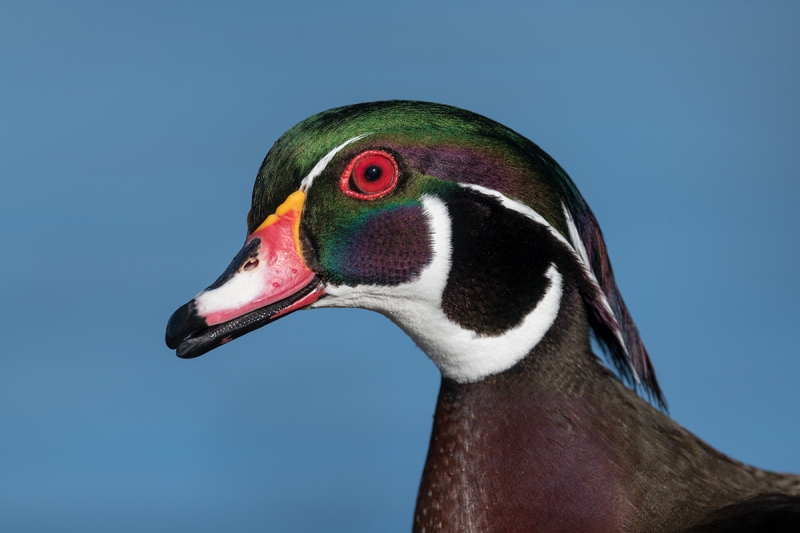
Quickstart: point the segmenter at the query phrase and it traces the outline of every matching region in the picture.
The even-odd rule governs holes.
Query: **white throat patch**
[[[510,368],[522,359],[540,342],[557,317],[563,291],[561,275],[552,263],[545,275],[551,282],[543,297],[529,314],[525,316],[521,324],[499,336],[484,336],[450,321],[442,310],[441,304],[451,265],[451,219],[446,206],[440,199],[425,194],[421,200],[428,220],[432,237],[433,259],[414,281],[395,286],[361,285],[353,287],[328,285],[325,290],[326,296],[311,307],[358,307],[377,311],[388,317],[405,331],[439,368],[443,376],[462,383],[477,381]]]

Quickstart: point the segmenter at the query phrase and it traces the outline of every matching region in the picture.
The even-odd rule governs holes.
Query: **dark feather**
[[[762,494],[741,502],[729,505],[713,512],[698,524],[688,529],[683,533],[800,533],[800,496],[793,496],[781,494]]]
[[[641,389],[662,409],[667,410],[667,404],[659,385],[648,353],[617,285],[601,229],[594,215],[570,178],[553,159],[540,150],[540,155],[551,168],[561,179],[563,199],[573,218],[588,256],[589,264],[615,316],[609,315],[599,295],[593,294],[584,294],[584,298],[590,307],[590,324],[600,347],[606,351],[612,364],[621,376],[636,389]],[[621,344],[616,334],[618,330],[625,344]]]

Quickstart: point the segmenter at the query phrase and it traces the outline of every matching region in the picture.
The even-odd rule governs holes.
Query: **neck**
[[[466,532],[533,531],[676,531],[699,520],[708,505],[723,505],[769,488],[764,473],[741,465],[716,452],[628,390],[596,360],[590,349],[587,324],[578,293],[565,292],[560,314],[550,331],[529,355],[513,368],[475,383],[460,384],[447,378],[442,380],[428,456],[423,473],[414,522],[414,532],[453,531]]]

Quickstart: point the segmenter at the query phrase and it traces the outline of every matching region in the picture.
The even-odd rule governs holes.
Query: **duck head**
[[[559,165],[531,141],[487,118],[449,106],[421,102],[391,101],[355,105],[330,110],[304,120],[285,133],[269,151],[256,177],[245,245],[219,279],[172,315],[167,326],[166,343],[180,357],[193,358],[296,310],[320,307],[359,307],[381,312],[406,331],[437,365],[444,377],[460,382],[475,382],[513,367],[544,340],[562,310],[562,296],[567,289],[579,291],[592,332],[621,376],[659,402],[663,401],[649,358],[617,288],[597,221],[574,185]]]

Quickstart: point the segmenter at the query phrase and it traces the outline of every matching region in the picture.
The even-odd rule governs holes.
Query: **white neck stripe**
[[[499,200],[503,206],[518,212],[545,226],[550,232],[555,237],[569,248],[583,268],[597,292],[603,306],[614,321],[614,333],[626,354],[628,354],[628,349],[615,313],[611,307],[606,295],[603,291],[589,262],[588,255],[570,211],[562,201],[562,207],[567,223],[570,238],[573,242],[571,243],[543,217],[537,212],[528,206],[511,199],[499,192],[479,185],[469,184],[459,184],[463,187],[475,190],[485,195],[493,197]],[[638,374],[629,357],[627,357],[628,365],[636,383],[641,383]]]
[[[359,307],[374,310],[387,316],[405,331],[439,368],[444,376],[462,383],[477,381],[510,368],[520,361],[537,345],[552,326],[558,314],[563,291],[562,278],[554,264],[544,274],[551,281],[543,297],[532,311],[524,317],[520,325],[498,336],[482,336],[474,331],[465,329],[448,319],[441,307],[442,295],[446,286],[451,266],[452,244],[451,218],[443,200],[424,194],[421,199],[429,224],[432,238],[433,258],[415,281],[394,286],[370,285],[325,287],[326,297],[319,300],[313,307]]]
[[[305,178],[301,182],[300,190],[307,194],[315,178],[321,174],[336,154],[348,145],[365,137],[372,133],[368,132],[349,139],[340,145],[328,152],[324,157],[320,159]]]

